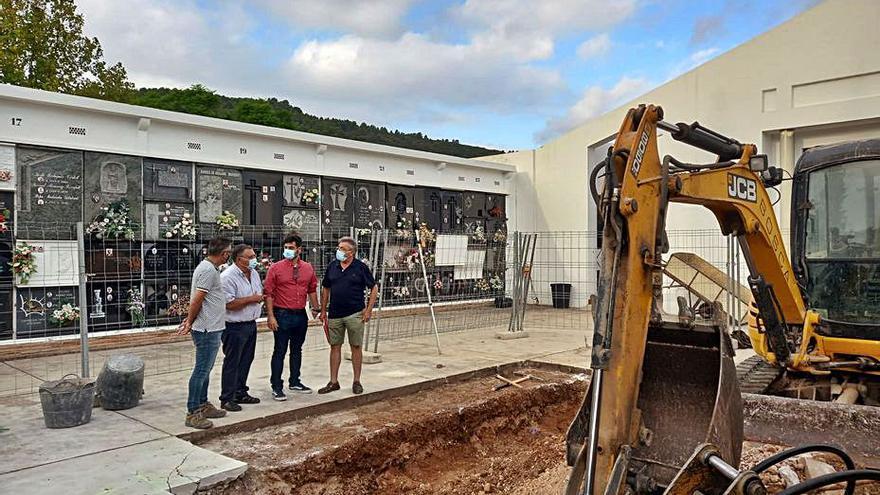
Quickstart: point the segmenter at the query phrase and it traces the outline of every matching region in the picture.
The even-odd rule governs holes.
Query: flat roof
[[[515,172],[515,166],[506,164],[409,149],[279,128],[151,108],[85,97],[4,84],[0,84],[0,98],[4,98],[113,115],[170,122],[208,129],[267,137],[326,146],[416,159],[507,172]]]

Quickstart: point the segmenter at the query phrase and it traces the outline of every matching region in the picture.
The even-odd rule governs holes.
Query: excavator
[[[757,346],[783,366],[794,369],[823,371],[838,358],[817,344],[823,331],[823,314],[807,306],[795,271],[790,263],[768,191],[784,179],[781,169],[769,166],[767,155],[758,154],[756,145],[741,143],[698,124],[664,122],[661,106],[641,105],[628,110],[608,155],[590,174],[590,189],[603,226],[590,363],[591,379],[581,407],[566,435],[566,460],[571,468],[565,490],[566,495],[671,494],[734,494],[761,495],[767,492],[758,474],[772,465],[804,452],[823,451],[839,456],[847,469],[809,480],[786,489],[785,495],[794,495],[845,481],[847,495],[852,494],[857,480],[880,480],[880,471],[857,469],[848,454],[831,444],[796,447],[770,457],[749,470],[739,470],[743,436],[743,404],[733,360],[733,346],[725,324],[662,312],[663,255],[670,248],[664,227],[669,202],[699,205],[708,208],[718,221],[722,233],[737,238],[749,270],[748,281],[757,315]],[[716,155],[712,163],[686,163],[669,155],[659,158],[658,131],[666,132],[673,139]],[[857,367],[874,358],[870,355],[846,357],[849,366]]]

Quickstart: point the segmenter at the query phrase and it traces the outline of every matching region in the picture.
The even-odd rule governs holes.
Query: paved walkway
[[[54,431],[44,427],[38,394],[0,396],[0,426],[9,430],[0,432],[0,485],[3,493],[28,494],[63,493],[68,494],[136,494],[191,493],[199,486],[240,475],[246,468],[245,464],[198,447],[176,436],[193,430],[183,426],[189,369],[174,371],[168,360],[180,359],[192,346],[187,343],[172,343],[138,349],[149,367],[166,367],[170,371],[146,376],[144,398],[137,408],[115,412],[94,409],[91,423],[75,428]],[[433,335],[382,343],[382,363],[365,366],[362,382],[367,393],[443,377],[498,364],[532,359],[585,367],[588,361],[585,344],[588,331],[530,328],[528,339],[498,340],[493,337],[498,327],[440,335],[443,354],[438,356]],[[350,362],[344,362],[340,375],[342,391],[322,396],[290,394],[287,402],[273,402],[268,384],[269,364],[267,349],[271,349],[271,334],[260,333],[258,357],[253,365],[249,381],[251,393],[264,401],[214,422],[221,426],[352,396]],[[60,360],[58,356],[9,362],[14,366],[25,368],[35,381],[58,378],[57,373],[66,362],[78,362],[78,354],[71,354]],[[328,355],[326,349],[304,351],[303,381],[316,389],[328,381]],[[221,353],[212,375],[209,398],[216,403],[219,392]],[[93,374],[106,356],[120,351],[106,351],[93,357]]]

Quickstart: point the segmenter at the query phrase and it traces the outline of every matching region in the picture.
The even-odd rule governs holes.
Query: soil
[[[248,463],[251,467],[241,478],[206,490],[210,495],[248,493],[263,495],[288,494],[316,495],[407,494],[471,495],[500,494],[524,495],[562,493],[568,469],[564,461],[564,437],[569,424],[580,406],[586,387],[585,377],[546,369],[521,370],[544,379],[524,381],[521,388],[510,387],[496,392],[491,389],[501,382],[493,377],[473,379],[349,409],[251,431],[229,434],[201,442],[202,446]],[[746,469],[785,447],[745,442],[741,468]],[[776,466],[761,475],[771,494],[786,488]],[[795,459],[785,462],[804,480],[803,460]],[[839,469],[843,467],[834,456],[819,454],[814,457]],[[880,494],[879,485],[858,486],[857,494]]]

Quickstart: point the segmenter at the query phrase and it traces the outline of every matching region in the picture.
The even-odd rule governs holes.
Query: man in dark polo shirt
[[[278,401],[287,400],[283,388],[282,374],[285,356],[289,345],[290,351],[290,366],[289,391],[308,394],[313,390],[303,384],[300,377],[302,354],[302,346],[305,341],[308,319],[305,308],[307,297],[310,301],[313,313],[318,312],[317,287],[317,279],[312,265],[301,260],[302,240],[299,235],[291,233],[283,241],[283,260],[275,263],[269,268],[264,285],[264,292],[267,311],[267,323],[274,336],[274,348],[271,360],[271,383],[273,398]]]
[[[330,359],[330,383],[318,390],[319,395],[339,390],[338,373],[341,362],[341,347],[347,332],[352,355],[352,361],[354,376],[352,390],[356,395],[364,392],[360,382],[364,326],[370,319],[377,296],[377,289],[374,278],[368,266],[356,258],[357,246],[356,241],[349,237],[344,237],[339,240],[336,255],[336,260],[328,265],[322,284],[322,319],[328,323],[329,342],[331,346]],[[367,288],[371,288],[368,304],[364,304],[364,293]]]

